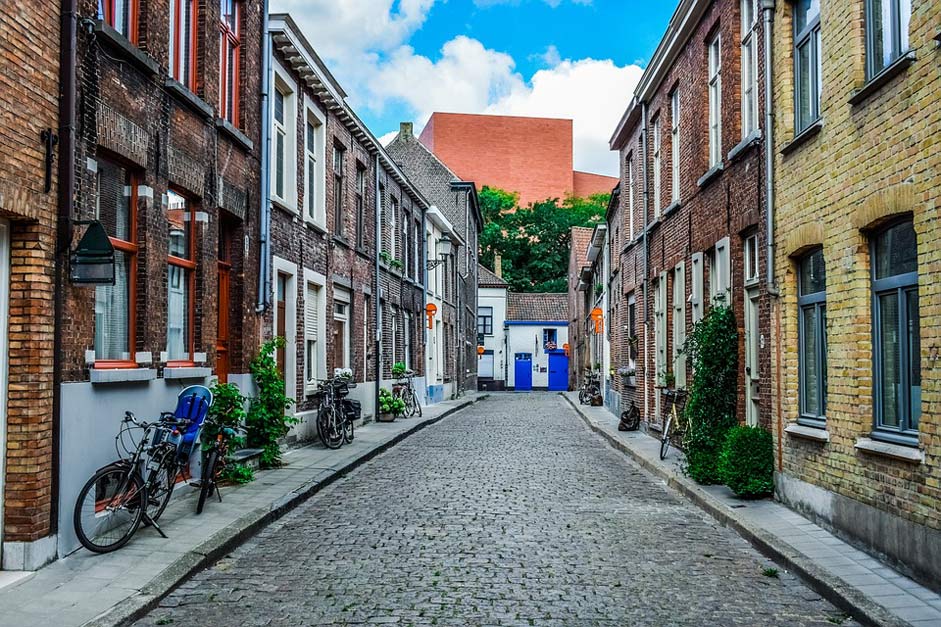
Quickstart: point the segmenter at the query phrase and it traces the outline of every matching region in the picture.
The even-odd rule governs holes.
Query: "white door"
[[[478,378],[494,378],[494,356],[493,351],[488,351],[481,355],[478,364]]]
[[[654,292],[654,323],[655,371],[654,375],[655,379],[655,408],[657,419],[662,418],[661,405],[661,394],[660,387],[664,386],[667,369],[667,312],[666,308],[667,290],[667,272],[661,272]]]
[[[758,423],[759,395],[759,377],[758,358],[760,346],[759,324],[758,320],[759,312],[759,290],[754,288],[745,292],[745,389],[746,397],[745,402],[746,424],[755,427]]]
[[[0,383],[0,438],[0,563],[2,563],[3,503],[6,448],[6,413],[7,407],[8,357],[7,334],[9,288],[10,248],[10,231],[8,222],[0,219]]]

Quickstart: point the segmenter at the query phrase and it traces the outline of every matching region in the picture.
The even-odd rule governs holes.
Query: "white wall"
[[[506,356],[508,365],[507,373],[508,377],[507,387],[515,387],[515,353],[531,353],[533,357],[533,371],[532,382],[533,388],[548,388],[548,355],[542,345],[543,329],[552,328],[557,330],[557,346],[561,347],[568,342],[568,326],[536,322],[531,325],[511,325],[507,327],[507,337],[508,347]]]
[[[506,288],[478,288],[478,307],[493,307],[493,336],[484,336],[484,348],[488,351],[493,351],[494,359],[494,381],[505,381],[505,370],[508,362],[505,343],[506,333],[504,327],[506,318],[507,292]]]

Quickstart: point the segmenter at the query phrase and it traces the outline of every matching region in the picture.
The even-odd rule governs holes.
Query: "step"
[[[258,470],[260,466],[260,462],[263,451],[261,448],[243,448],[234,452],[229,455],[228,460],[234,464],[247,466],[254,470]]]

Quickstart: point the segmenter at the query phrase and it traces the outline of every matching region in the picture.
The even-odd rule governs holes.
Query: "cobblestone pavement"
[[[418,433],[334,484],[213,566],[186,582],[137,625],[209,626],[394,624],[411,625],[804,625],[855,624],[799,581],[785,572],[765,571],[774,567],[737,535],[717,524],[592,434],[557,394],[538,393],[523,395],[497,395]]]

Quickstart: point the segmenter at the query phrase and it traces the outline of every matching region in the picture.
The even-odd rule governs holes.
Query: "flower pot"
[[[396,415],[390,412],[380,412],[378,415],[377,422],[395,422]]]

